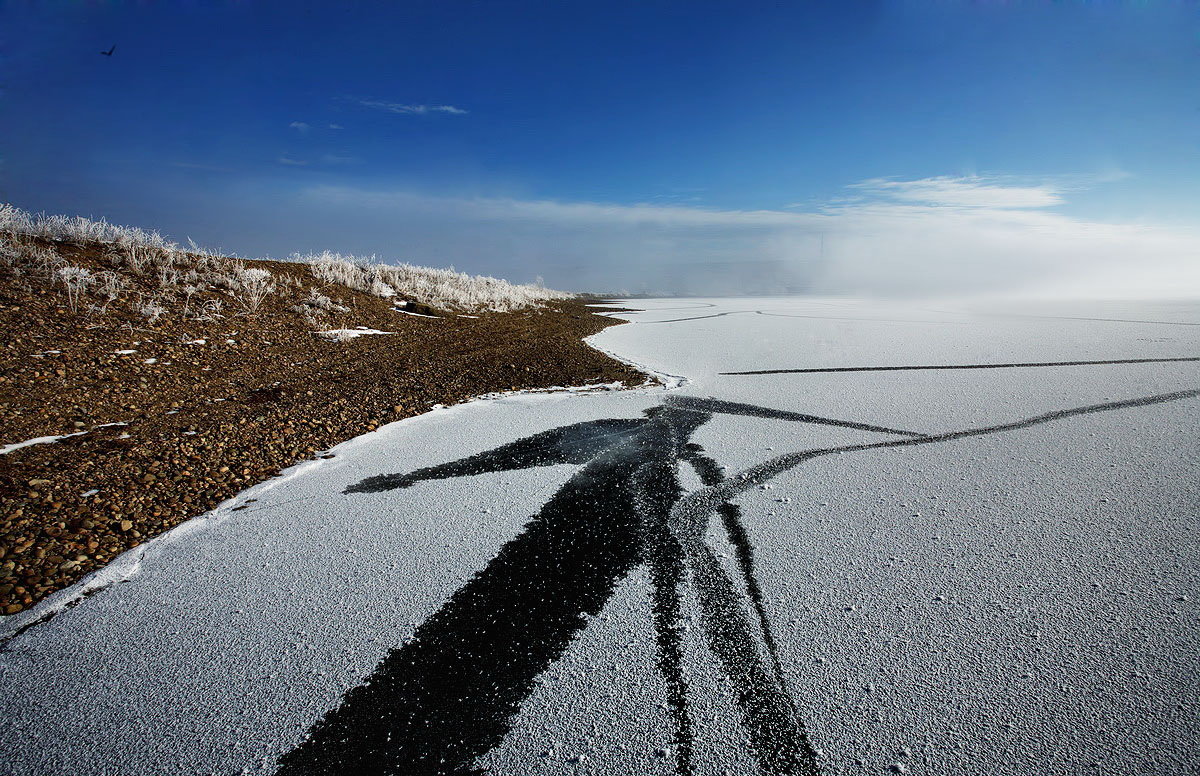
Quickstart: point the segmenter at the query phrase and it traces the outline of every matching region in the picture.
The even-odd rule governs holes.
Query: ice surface
[[[587,454],[646,426],[644,410],[666,404],[668,418],[711,413],[689,436],[734,484],[760,604],[770,626],[782,678],[823,773],[1001,774],[1184,773],[1196,771],[1197,535],[1200,398],[1200,363],[1174,360],[1200,356],[1200,306],[1112,304],[930,309],[847,299],[636,300],[632,325],[611,328],[592,338],[596,347],[675,378],[671,388],[510,395],[427,413],[340,445],[331,458],[305,463],[126,555],[81,586],[0,625],[10,638],[0,652],[3,772],[18,774],[178,774],[272,772],[315,723],[446,605],[563,487],[578,483]],[[681,651],[677,668],[663,672],[654,614],[657,587],[648,565],[635,565],[533,684],[503,738],[474,764],[497,774],[666,774],[679,772],[679,725],[664,676],[678,676],[686,686],[692,770],[695,774],[759,773],[738,700],[737,671],[717,660],[705,619],[714,589],[699,583],[712,572],[736,582],[741,618],[753,625],[758,615],[738,561],[744,549],[699,495],[675,504],[675,529],[700,530],[673,626]],[[531,437],[543,444],[504,448],[545,465],[506,469],[487,452]],[[343,494],[345,489],[391,473],[393,489]],[[755,469],[794,452],[832,450],[781,468]],[[681,463],[680,485],[703,495],[707,481]],[[870,371],[777,371],[907,366],[973,368]],[[738,660],[771,666],[765,640]],[[1018,427],[1019,421],[1081,407],[1094,410]],[[801,421],[800,416],[848,421],[850,426]],[[921,441],[972,428],[991,432]],[[443,463],[475,461],[452,473]],[[404,764],[397,773],[435,772]],[[515,617],[514,629],[541,627]]]

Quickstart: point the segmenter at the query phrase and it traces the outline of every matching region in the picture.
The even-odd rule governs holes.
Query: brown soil
[[[133,547],[319,451],[393,421],[490,392],[617,381],[633,386],[646,377],[582,344],[581,339],[619,321],[594,315],[580,302],[557,303],[541,309],[465,317],[413,306],[438,318],[399,314],[391,301],[337,286],[319,290],[351,311],[321,316],[323,329],[367,327],[395,333],[334,342],[319,338],[292,308],[316,284],[304,264],[252,262],[291,282],[251,315],[226,304],[226,318],[200,322],[171,311],[152,325],[129,311],[71,312],[62,289],[0,271],[0,445],[43,436],[88,432],[50,444],[31,445],[0,456],[0,614],[19,612]],[[55,250],[73,264],[97,270],[113,267],[102,246],[27,240]]]

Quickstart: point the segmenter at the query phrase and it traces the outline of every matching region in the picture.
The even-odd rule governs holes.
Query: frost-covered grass
[[[132,247],[168,250],[178,248],[175,244],[167,241],[158,232],[111,224],[102,219],[98,221],[78,216],[74,217],[30,213],[4,202],[0,207],[0,231],[9,231],[17,234],[76,242],[93,241],[115,243]]]
[[[114,267],[137,277],[152,275],[161,298],[143,309],[171,308],[170,302],[178,300],[185,316],[193,311],[193,298],[209,287],[232,295],[244,314],[255,314],[268,296],[303,286],[294,278],[281,277],[264,268],[247,268],[244,260],[204,250],[192,243],[185,249],[154,231],[116,225],[103,220],[30,213],[8,204],[0,204],[0,261],[31,282],[55,283],[67,293],[73,310],[86,290],[102,289],[108,303],[114,301],[124,289],[123,279],[86,278],[51,249],[27,244],[29,237],[77,243],[103,243]],[[537,306],[549,301],[571,298],[572,294],[547,289],[538,284],[517,285],[496,278],[406,264],[391,265],[326,251],[307,255],[295,254],[288,260],[308,264],[313,277],[321,287],[338,286],[384,298],[398,296],[446,311],[508,311]],[[308,318],[335,309],[310,297],[298,305]]]
[[[255,315],[266,299],[281,286],[291,288],[297,284],[277,280],[267,268],[247,268],[243,260],[204,253],[180,250],[174,247],[110,242],[84,260],[52,243],[38,242],[45,235],[0,231],[0,280],[28,290],[42,289],[63,293],[68,309],[95,317],[102,316],[114,309],[122,309],[152,325],[166,314],[193,320],[212,320],[220,317],[227,298],[245,315]]]
[[[547,289],[539,285],[519,285],[488,276],[474,276],[452,270],[414,266],[406,263],[391,265],[376,262],[375,258],[363,259],[326,251],[318,254],[293,255],[290,260],[309,264],[313,277],[325,285],[338,285],[382,297],[401,296],[415,299],[429,306],[445,310],[479,310],[506,311],[538,305],[547,301],[571,298],[572,294]]]

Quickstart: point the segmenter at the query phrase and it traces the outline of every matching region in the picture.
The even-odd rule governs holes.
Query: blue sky
[[[1196,2],[1024,2],[634,3],[534,2],[281,3],[233,2],[0,4],[0,198],[27,209],[106,217],[251,256],[333,248],[528,280],[539,274],[560,287],[709,292],[740,277],[747,290],[912,293],[924,286],[964,291],[1012,275],[1013,259],[1031,265],[1012,285],[1058,287],[1103,265],[1102,275],[1164,255],[1163,277],[1195,265],[1200,194],[1200,7]]]

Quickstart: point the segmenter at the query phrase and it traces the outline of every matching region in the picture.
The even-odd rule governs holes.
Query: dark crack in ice
[[[677,774],[688,776],[694,771],[694,722],[688,708],[689,688],[682,670],[681,587],[687,583],[695,590],[706,644],[732,685],[751,751],[762,774],[817,774],[816,756],[785,678],[755,567],[753,548],[733,499],[745,491],[818,456],[933,444],[1023,429],[1072,417],[1200,397],[1200,388],[1055,411],[1004,424],[928,435],[713,399],[673,397],[641,418],[596,420],[557,428],[463,459],[406,473],[374,476],[347,488],[346,493],[369,493],[409,487],[422,481],[565,463],[582,465],[513,539],[402,646],[392,650],[363,684],[346,692],[338,706],[313,725],[304,741],[281,758],[279,774],[475,774],[475,760],[500,743],[536,681],[610,599],[617,584],[637,566],[648,565],[658,667],[667,688]],[[714,412],[837,426],[904,437],[887,441],[805,450],[778,456],[728,478],[691,436]],[[718,514],[737,556],[739,580],[735,583],[705,539],[713,514]],[[685,494],[678,479],[680,462],[694,466],[704,487]]]

